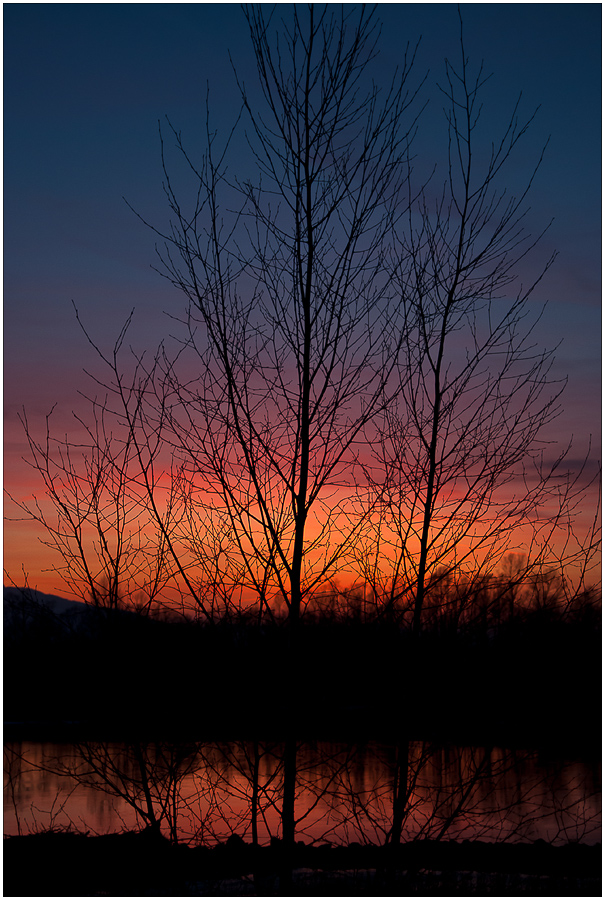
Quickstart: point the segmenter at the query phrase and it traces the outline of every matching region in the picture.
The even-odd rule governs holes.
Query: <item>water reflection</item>
[[[5,748],[5,834],[69,825],[96,833],[139,827],[156,828],[173,840],[211,845],[235,834],[249,842],[265,844],[272,840],[316,842],[385,844],[418,839],[545,840],[557,843],[600,840],[600,772],[595,764],[546,759],[536,753],[489,748],[464,747],[403,740],[398,745],[373,742],[350,745],[321,742],[156,742],[60,744],[9,741]]]

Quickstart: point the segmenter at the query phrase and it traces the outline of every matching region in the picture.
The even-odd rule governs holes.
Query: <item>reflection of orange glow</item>
[[[561,764],[539,758],[538,754],[496,749],[450,746],[444,749],[419,742],[409,742],[409,764],[413,786],[403,830],[403,840],[435,837],[449,817],[445,839],[499,841],[514,836],[515,840],[544,840],[562,843],[579,838],[588,844],[600,840],[600,795],[591,792],[592,769],[581,762]],[[370,742],[353,749],[322,743],[299,746],[296,799],[297,839],[348,844],[353,841],[384,843],[392,821],[395,748]],[[244,741],[226,744],[200,744],[191,771],[178,780],[175,802],[177,831],[180,842],[215,844],[233,833],[251,841],[252,747]],[[96,833],[107,833],[125,825],[131,829],[139,826],[134,810],[121,799],[43,770],[45,765],[77,769],[79,759],[73,746],[23,742],[18,749],[24,758],[13,784],[14,802],[5,810],[5,833],[16,834],[18,812],[21,828],[44,827],[43,810],[52,809],[52,800],[61,799],[60,810],[54,812],[54,824],[59,826],[81,821]],[[283,745],[259,745],[258,776],[259,797],[258,838],[262,845],[281,833]],[[119,744],[107,745],[108,756],[119,771],[132,775],[132,767]]]

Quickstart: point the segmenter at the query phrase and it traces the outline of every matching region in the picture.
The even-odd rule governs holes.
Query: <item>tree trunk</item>
[[[297,752],[296,741],[293,731],[287,735],[284,751],[284,771],[282,817],[282,841],[280,867],[280,890],[283,895],[292,894],[293,887],[292,881],[293,856],[295,844],[295,803],[296,781],[296,758]]]

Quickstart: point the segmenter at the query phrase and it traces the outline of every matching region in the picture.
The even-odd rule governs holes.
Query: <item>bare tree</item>
[[[419,631],[428,591],[456,573],[483,579],[498,568],[505,554],[516,548],[524,552],[526,575],[556,564],[563,574],[575,565],[585,566],[597,547],[594,528],[582,542],[573,529],[574,512],[586,482],[583,472],[570,473],[564,464],[570,447],[548,451],[548,427],[559,414],[563,383],[552,376],[553,350],[540,350],[539,330],[542,311],[529,305],[533,291],[554,260],[552,256],[528,285],[520,281],[525,259],[540,240],[526,230],[527,198],[542,157],[515,198],[503,178],[509,177],[516,149],[535,117],[521,120],[518,101],[499,139],[482,142],[480,121],[486,77],[482,67],[472,75],[461,34],[461,61],[458,68],[446,61],[446,82],[442,91],[447,107],[448,174],[441,192],[422,189],[417,202],[410,202],[406,227],[399,238],[397,278],[406,325],[399,365],[400,391],[384,415],[381,440],[372,435],[378,472],[374,482],[379,507],[370,526],[374,533],[364,546],[364,573],[388,610],[397,604],[410,610],[415,633]]]
[[[273,19],[259,6],[245,8],[265,106],[257,109],[241,82],[243,106],[249,122],[247,136],[259,175],[258,182],[227,182],[226,151],[218,154],[208,125],[208,150],[198,166],[174,130],[173,137],[198,186],[190,197],[179,199],[164,155],[165,189],[174,218],[160,255],[165,274],[186,295],[188,306],[185,320],[196,369],[191,379],[164,358],[163,397],[170,397],[167,423],[187,484],[204,484],[204,491],[187,497],[192,517],[219,520],[230,533],[244,568],[248,588],[266,605],[271,594],[280,593],[293,626],[298,621],[306,596],[341,564],[360,524],[360,508],[353,514],[354,492],[349,486],[362,476],[357,445],[364,427],[378,409],[396,356],[391,352],[399,337],[392,325],[392,259],[386,251],[401,204],[411,126],[402,119],[413,97],[405,88],[412,59],[404,58],[403,71],[382,97],[376,87],[364,92],[361,75],[374,54],[376,35],[375,15],[364,10],[295,9],[272,42]],[[222,188],[242,201],[232,220],[221,202]]]
[[[83,430],[81,442],[53,437],[50,425],[52,413],[47,416],[45,441],[37,441],[24,411],[21,419],[30,449],[30,464],[41,476],[45,491],[30,502],[11,499],[27,517],[41,523],[46,533],[45,545],[56,551],[60,561],[54,570],[62,577],[68,592],[97,607],[115,611],[121,606],[147,613],[157,603],[171,577],[170,561],[164,536],[157,528],[145,490],[141,490],[139,465],[131,435],[123,430],[115,435],[105,403],[91,398],[92,417],[88,423],[75,415],[76,420]]]

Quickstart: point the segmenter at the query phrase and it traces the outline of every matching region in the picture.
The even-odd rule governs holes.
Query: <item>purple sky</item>
[[[19,459],[27,450],[16,416],[23,405],[32,423],[40,423],[56,401],[59,420],[67,426],[91,352],[73,314],[72,300],[92,333],[105,348],[111,345],[132,306],[137,308],[133,338],[139,347],[152,347],[171,329],[162,311],[183,306],[173,288],[154,271],[154,235],[133,215],[123,198],[161,229],[168,217],[162,187],[157,121],[167,115],[193,145],[199,136],[208,81],[215,128],[226,130],[240,107],[228,52],[247,82],[253,83],[254,67],[244,18],[237,4],[19,4],[4,5],[5,93],[5,242],[4,246],[5,422],[5,475],[7,487],[21,497],[34,489],[30,471]],[[535,183],[528,220],[535,232],[555,218],[528,271],[536,271],[556,248],[558,260],[535,294],[535,302],[550,301],[540,337],[546,347],[560,343],[555,374],[570,376],[557,433],[562,442],[574,433],[576,457],[583,455],[592,432],[595,457],[600,455],[601,55],[601,4],[462,4],[467,52],[494,74],[486,97],[485,134],[501,125],[521,90],[527,115],[540,104],[539,113],[518,158],[520,175],[530,169],[549,135],[547,155]],[[418,80],[429,69],[425,93],[431,101],[422,121],[417,150],[420,160],[442,159],[444,143],[442,105],[433,86],[442,76],[445,55],[457,60],[458,18],[455,4],[388,4],[377,7],[384,26],[377,72],[391,73],[406,43],[422,37],[416,70]],[[242,172],[250,164],[242,149]],[[21,526],[8,525],[15,539]]]

